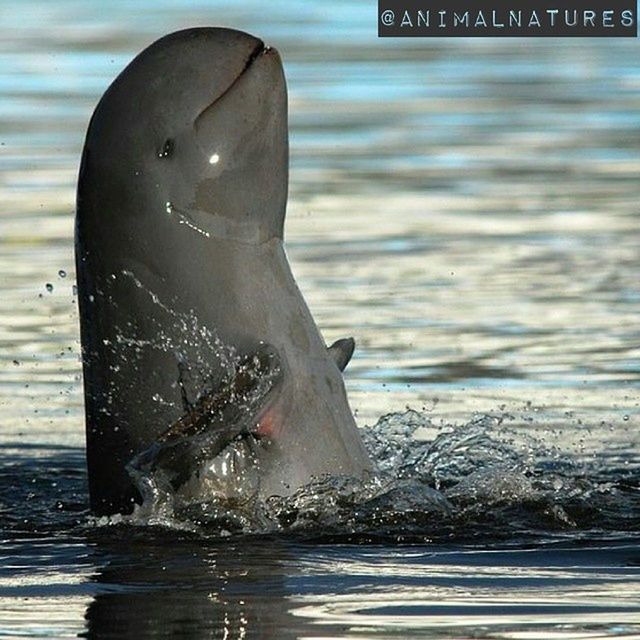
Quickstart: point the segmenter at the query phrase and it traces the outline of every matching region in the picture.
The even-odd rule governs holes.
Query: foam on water
[[[363,429],[364,440],[378,471],[367,480],[345,477],[322,477],[298,490],[293,496],[259,500],[250,488],[257,478],[246,479],[252,466],[250,446],[237,442],[220,455],[235,472],[235,493],[226,498],[217,487],[186,500],[166,495],[150,495],[131,515],[89,520],[91,526],[101,527],[124,524],[136,527],[154,525],[193,532],[205,537],[273,533],[314,538],[341,538],[355,540],[399,541],[484,539],[489,540],[568,534],[576,537],[596,530],[613,535],[638,528],[640,518],[628,514],[638,513],[640,474],[628,464],[616,471],[597,458],[586,460],[548,447],[544,442],[510,429],[501,417],[479,416],[463,425],[445,427],[433,441],[416,439],[419,430],[433,426],[428,415],[413,410],[382,416],[375,425]],[[218,459],[218,471],[225,464]]]

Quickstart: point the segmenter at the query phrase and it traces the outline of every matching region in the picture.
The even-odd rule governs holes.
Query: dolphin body
[[[98,103],[88,128],[79,175],[76,223],[76,254],[85,393],[87,452],[91,509],[96,514],[128,513],[142,497],[136,474],[161,470],[166,484],[177,490],[193,474],[214,473],[225,465],[208,464],[240,439],[249,439],[258,496],[289,495],[317,475],[336,474],[363,477],[372,468],[350,410],[341,374],[353,352],[353,341],[346,338],[327,348],[295,282],[284,251],[283,232],[288,183],[288,138],[286,86],[279,54],[249,34],[223,28],[194,28],[166,35],[139,54],[115,80]]]

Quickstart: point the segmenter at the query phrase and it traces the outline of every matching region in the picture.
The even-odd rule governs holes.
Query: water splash
[[[492,540],[548,535],[574,535],[593,530],[609,532],[634,531],[640,527],[640,476],[638,472],[611,478],[611,466],[563,454],[532,437],[509,428],[500,417],[479,416],[465,424],[443,428],[431,442],[415,437],[422,427],[435,428],[426,414],[411,410],[382,416],[375,425],[363,429],[364,441],[378,469],[370,478],[319,477],[289,497],[272,497],[262,501],[252,489],[258,470],[249,448],[236,442],[211,464],[219,473],[224,459],[232,460],[236,491],[226,495],[217,486],[191,500],[154,499],[145,501],[132,515],[91,521],[98,525],[160,526],[188,530],[206,537],[282,534],[315,539],[342,539],[359,541]]]
[[[178,312],[173,309],[170,301],[163,300],[133,273],[127,269],[111,276],[113,280],[123,277],[132,281],[135,286],[143,291],[161,313],[147,317],[146,322],[151,323],[155,330],[150,338],[140,339],[135,325],[131,322],[125,327],[120,327],[113,344],[113,359],[116,364],[111,366],[126,371],[131,360],[138,358],[151,351],[169,354],[176,365],[176,374],[174,387],[177,391],[172,398],[163,397],[157,393],[152,397],[158,408],[158,420],[168,406],[176,406],[181,412],[196,402],[203,389],[211,388],[213,382],[231,376],[241,357],[236,348],[223,342],[214,329],[204,325],[193,310]],[[108,299],[110,305],[117,306],[118,302],[104,291],[97,292]],[[111,392],[106,390],[106,404],[111,405]],[[140,411],[149,410],[141,398]],[[155,419],[156,415],[148,415],[148,419]],[[166,327],[172,327],[174,331],[168,331]]]
[[[579,533],[592,530],[609,532],[636,531],[640,526],[640,468],[628,460],[614,460],[564,452],[531,435],[533,425],[527,422],[527,433],[509,425],[510,415],[478,416],[465,423],[437,428],[428,413],[410,410],[382,416],[375,425],[362,429],[363,439],[377,470],[369,478],[318,477],[289,497],[259,497],[260,458],[256,443],[250,438],[235,439],[220,447],[203,446],[206,455],[198,457],[190,477],[181,479],[179,487],[159,481],[155,465],[133,465],[134,479],[145,501],[131,514],[89,521],[94,526],[126,525],[136,527],[158,526],[187,531],[206,537],[283,534],[315,538],[388,541],[490,539]],[[220,340],[215,331],[203,325],[194,313],[178,313],[144,286],[132,272],[121,272],[146,292],[165,314],[152,340],[139,341],[121,332],[116,341],[129,347],[127,357],[138,349],[155,349],[171,354],[179,364],[176,380],[186,407],[197,403],[196,390],[208,389],[206,380],[216,373],[231,376],[241,360],[236,350]],[[167,322],[174,323],[181,340],[166,334]],[[195,451],[204,443],[187,439],[183,445]],[[154,399],[159,407],[174,400],[158,397]],[[424,440],[423,433],[438,434],[430,440]]]

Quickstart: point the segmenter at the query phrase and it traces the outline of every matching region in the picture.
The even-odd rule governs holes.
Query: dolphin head
[[[145,225],[163,224],[163,217],[183,216],[209,235],[242,240],[263,241],[282,236],[288,181],[287,97],[282,65],[277,52],[249,34],[222,28],[194,28],[171,34],[159,40],[138,55],[110,86],[96,109],[88,132],[80,175],[79,200],[98,198],[117,226],[117,211],[135,211]],[[119,184],[119,189],[90,192],[82,185]],[[81,180],[87,171],[100,179]]]

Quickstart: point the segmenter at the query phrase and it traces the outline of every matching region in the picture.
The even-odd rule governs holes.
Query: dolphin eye
[[[166,139],[161,148],[158,152],[158,157],[162,159],[163,158],[168,158],[172,156],[174,151],[174,140],[170,138]]]

